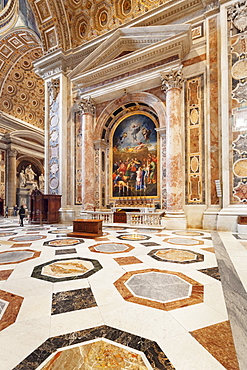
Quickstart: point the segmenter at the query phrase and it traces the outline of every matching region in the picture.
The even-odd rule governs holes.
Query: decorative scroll
[[[186,161],[186,204],[201,204],[205,202],[204,175],[204,162],[203,139],[203,74],[186,81],[186,100],[185,104],[186,108],[186,154],[187,152]]]
[[[75,205],[79,205],[82,204],[82,123],[80,115],[77,112],[75,115],[75,159],[74,157],[75,165]]]
[[[58,194],[59,188],[59,172],[60,168],[59,163],[59,106],[60,81],[58,77],[57,79],[51,79],[47,86],[49,95],[49,152],[49,194]]]
[[[228,29],[228,39],[230,50],[229,82],[230,88],[229,105],[231,114],[229,118],[230,125],[229,136],[232,147],[230,151],[230,192],[231,196],[230,200],[231,204],[240,204],[247,203],[247,120],[246,118],[247,112],[247,36],[246,32],[247,28],[247,2],[238,2],[228,8],[228,19],[230,26]]]

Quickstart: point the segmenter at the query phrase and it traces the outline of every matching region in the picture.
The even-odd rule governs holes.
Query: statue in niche
[[[29,182],[33,183],[34,181],[34,177],[37,176],[35,172],[33,170],[31,166],[31,164],[30,164],[26,167],[25,171],[26,181]]]
[[[19,178],[20,188],[24,188],[26,185],[26,177],[24,171],[25,170],[21,170],[20,175],[19,173]]]
[[[42,192],[44,192],[44,183],[45,179],[43,173],[41,173],[41,175],[39,177],[39,190]]]

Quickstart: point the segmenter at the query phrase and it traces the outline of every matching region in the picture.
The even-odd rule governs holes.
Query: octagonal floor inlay
[[[93,267],[92,262],[82,261],[75,259],[76,260],[67,261],[55,262],[43,267],[42,272],[43,275],[55,277],[59,278],[61,277],[68,276],[66,277],[72,276],[76,276],[81,275],[86,272],[92,269]]]
[[[148,253],[151,257],[159,261],[177,263],[185,264],[197,262],[200,262],[204,260],[204,256],[201,254],[193,251],[180,249],[166,248],[162,249],[157,249],[153,250]]]
[[[132,291],[135,296],[137,296],[157,301],[164,302],[168,302],[179,299],[186,298],[190,295],[191,291],[191,284],[190,284],[179,277],[174,275],[167,274],[156,272],[149,272],[147,273],[137,274],[133,276],[126,282],[126,286]]]
[[[118,243],[100,243],[102,244],[97,244],[89,247],[90,252],[107,253],[105,254],[119,253],[128,252],[134,249],[134,247],[128,244]]]
[[[3,264],[11,264],[23,262],[28,260],[36,258],[40,256],[41,252],[40,252],[33,250],[16,250],[14,251],[8,251],[0,252],[0,265]]]
[[[44,242],[44,245],[55,247],[68,246],[76,245],[84,242],[84,241],[80,239],[68,238],[64,238],[60,239],[57,239],[51,240]]]
[[[184,236],[203,236],[204,234],[204,233],[196,231],[173,231],[175,232],[171,232],[174,234]]]
[[[15,235],[18,233],[14,232],[0,232],[0,237],[5,237]]]
[[[101,269],[102,269],[102,265],[97,260],[85,258],[78,257],[76,258],[72,258],[58,259],[47,262],[41,265],[35,267],[33,271],[31,276],[38,279],[54,282],[87,278]]]
[[[141,355],[127,349],[120,347],[116,344],[109,343],[104,340],[99,340],[94,342],[61,351],[56,352],[48,362],[40,370],[47,370],[51,369],[57,370],[62,369],[96,369],[101,370],[105,369],[114,370],[126,369],[131,370],[144,370],[151,369],[151,366],[147,367],[144,362]]]
[[[151,237],[146,235],[138,234],[126,234],[128,235],[123,235],[117,236],[118,239],[123,240],[133,241],[146,240],[150,239]]]
[[[169,359],[156,342],[150,340],[146,338],[105,325],[94,327],[49,338],[44,342],[21,362],[15,369],[40,369],[44,370],[79,369],[94,370],[98,369],[111,370],[136,370],[157,369],[176,370]]]
[[[115,286],[124,299],[127,301],[155,308],[165,310],[171,310],[203,302],[203,285],[187,276],[179,272],[154,269],[143,270],[131,271],[126,273],[114,283]]]
[[[14,237],[7,240],[17,242],[34,241],[44,239],[46,238],[46,236],[38,235],[24,235],[26,236],[22,236]]]
[[[201,245],[205,243],[203,241],[190,238],[167,238],[162,241],[169,243],[170,244],[182,245],[186,245],[190,246]]]

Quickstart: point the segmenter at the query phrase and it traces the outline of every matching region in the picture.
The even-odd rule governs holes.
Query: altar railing
[[[161,220],[163,213],[164,212],[148,212],[144,213],[136,212],[126,212],[127,218],[127,224],[132,225],[137,225],[156,226],[160,226],[161,224]],[[103,224],[109,224],[114,222],[114,212],[110,211],[83,211],[84,216],[86,213],[89,219],[99,219],[103,221]]]

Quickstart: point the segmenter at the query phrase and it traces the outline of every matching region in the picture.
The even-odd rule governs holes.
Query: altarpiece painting
[[[127,114],[120,120],[112,134],[111,141],[111,195],[112,199],[121,197],[128,198],[142,197],[143,198],[158,197],[158,167],[159,158],[158,143],[155,119],[151,114],[142,111]]]

